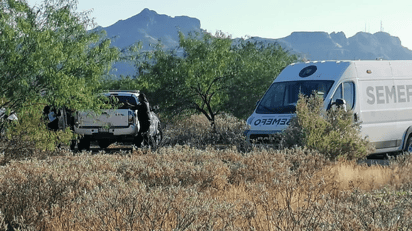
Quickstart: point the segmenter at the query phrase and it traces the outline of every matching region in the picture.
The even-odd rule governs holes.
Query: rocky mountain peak
[[[277,43],[287,50],[309,60],[342,60],[373,59],[380,58],[390,60],[400,60],[398,59],[412,60],[412,51],[402,46],[399,38],[384,32],[378,32],[373,34],[364,32],[360,32],[349,38],[342,32],[337,32],[329,33],[320,31],[312,32],[307,32],[297,31],[283,38],[275,39],[269,39],[257,37],[250,38],[250,40],[266,43]],[[112,45],[121,49],[131,45],[139,41],[143,42],[143,50],[149,50],[160,41],[163,45],[164,49],[172,49],[178,46],[179,42],[178,33],[180,31],[187,35],[190,32],[202,32],[200,20],[186,16],[180,16],[172,17],[165,15],[159,14],[155,11],[146,8],[136,15],[125,20],[121,20],[110,26],[105,28],[98,28],[106,30],[108,38],[112,38]],[[116,64],[115,68],[119,70],[116,74],[133,75],[134,71],[133,67],[128,67],[129,71],[125,71],[121,64]],[[234,43],[238,40],[234,38]]]
[[[138,41],[143,42],[143,49],[150,49],[151,44],[157,44],[160,40],[166,48],[171,48],[177,45],[178,37],[178,30],[186,34],[192,31],[201,32],[200,24],[200,20],[185,16],[171,17],[163,14],[159,14],[155,11],[146,8],[140,12],[140,13],[125,20],[121,20],[110,26],[102,29],[106,30],[108,37],[113,38],[112,45],[122,48],[129,46]]]

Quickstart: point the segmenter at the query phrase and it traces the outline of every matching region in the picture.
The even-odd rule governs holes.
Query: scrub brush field
[[[244,144],[243,130],[245,123],[229,116],[218,117],[214,133],[210,131],[210,124],[200,116],[193,116],[168,125],[164,128],[165,140],[164,146],[156,150],[142,149],[112,154],[83,152],[77,153],[61,150],[52,153],[30,152],[29,156],[7,153],[2,153],[3,165],[0,169],[0,221],[2,230],[226,230],[409,230],[412,225],[411,215],[412,207],[412,157],[408,154],[401,155],[388,166],[369,166],[343,160],[331,161],[317,151],[301,148],[274,150],[269,147],[249,147]],[[16,156],[5,161],[6,156]]]

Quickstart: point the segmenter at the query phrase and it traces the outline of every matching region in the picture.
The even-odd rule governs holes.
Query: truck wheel
[[[408,152],[412,152],[412,136],[410,136],[407,141],[406,144],[404,151]]]
[[[141,148],[142,146],[142,144],[143,140],[144,140],[142,135],[141,134],[137,134],[139,135],[135,136],[133,143],[137,148]]]
[[[161,143],[163,139],[163,135],[162,130],[160,126],[160,125],[159,123],[158,129],[156,135],[152,138],[154,138],[155,145],[156,147],[160,146]]]
[[[100,147],[101,148],[105,149],[112,144],[112,141],[108,140],[98,140],[98,144]]]
[[[74,151],[77,144],[78,144],[77,139],[73,139],[75,140],[71,140],[70,146],[70,150],[73,151]]]
[[[90,138],[86,136],[83,136],[85,137],[81,138],[78,144],[78,147],[79,151],[85,150],[89,150],[90,148]]]
[[[161,144],[163,137],[162,131],[160,125],[159,125],[157,130],[155,134],[152,136],[149,135],[147,138],[148,139],[147,142],[150,147],[154,150],[156,150]]]

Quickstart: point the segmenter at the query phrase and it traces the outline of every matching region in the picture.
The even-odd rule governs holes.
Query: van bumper
[[[277,146],[281,144],[281,139],[280,135],[282,131],[280,130],[247,130],[243,133],[246,137],[247,142],[250,144],[272,144]]]

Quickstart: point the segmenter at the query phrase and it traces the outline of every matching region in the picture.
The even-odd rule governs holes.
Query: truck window
[[[132,96],[123,96],[125,95],[120,96],[116,94],[112,94],[114,95],[106,95],[107,99],[106,103],[109,104],[113,105],[111,106],[116,106],[120,109],[127,109],[138,104],[138,99]]]
[[[117,96],[119,95],[115,96],[118,100],[119,103],[124,103],[122,104],[128,103],[132,105],[136,105],[138,104],[136,99],[132,96]]]
[[[256,114],[288,114],[295,113],[296,109],[296,104],[298,100],[299,93],[301,93],[308,96],[311,95],[314,91],[323,92],[324,97],[327,95],[330,89],[334,82],[332,81],[292,81],[288,82],[277,82],[273,83],[264,96],[256,109]]]

